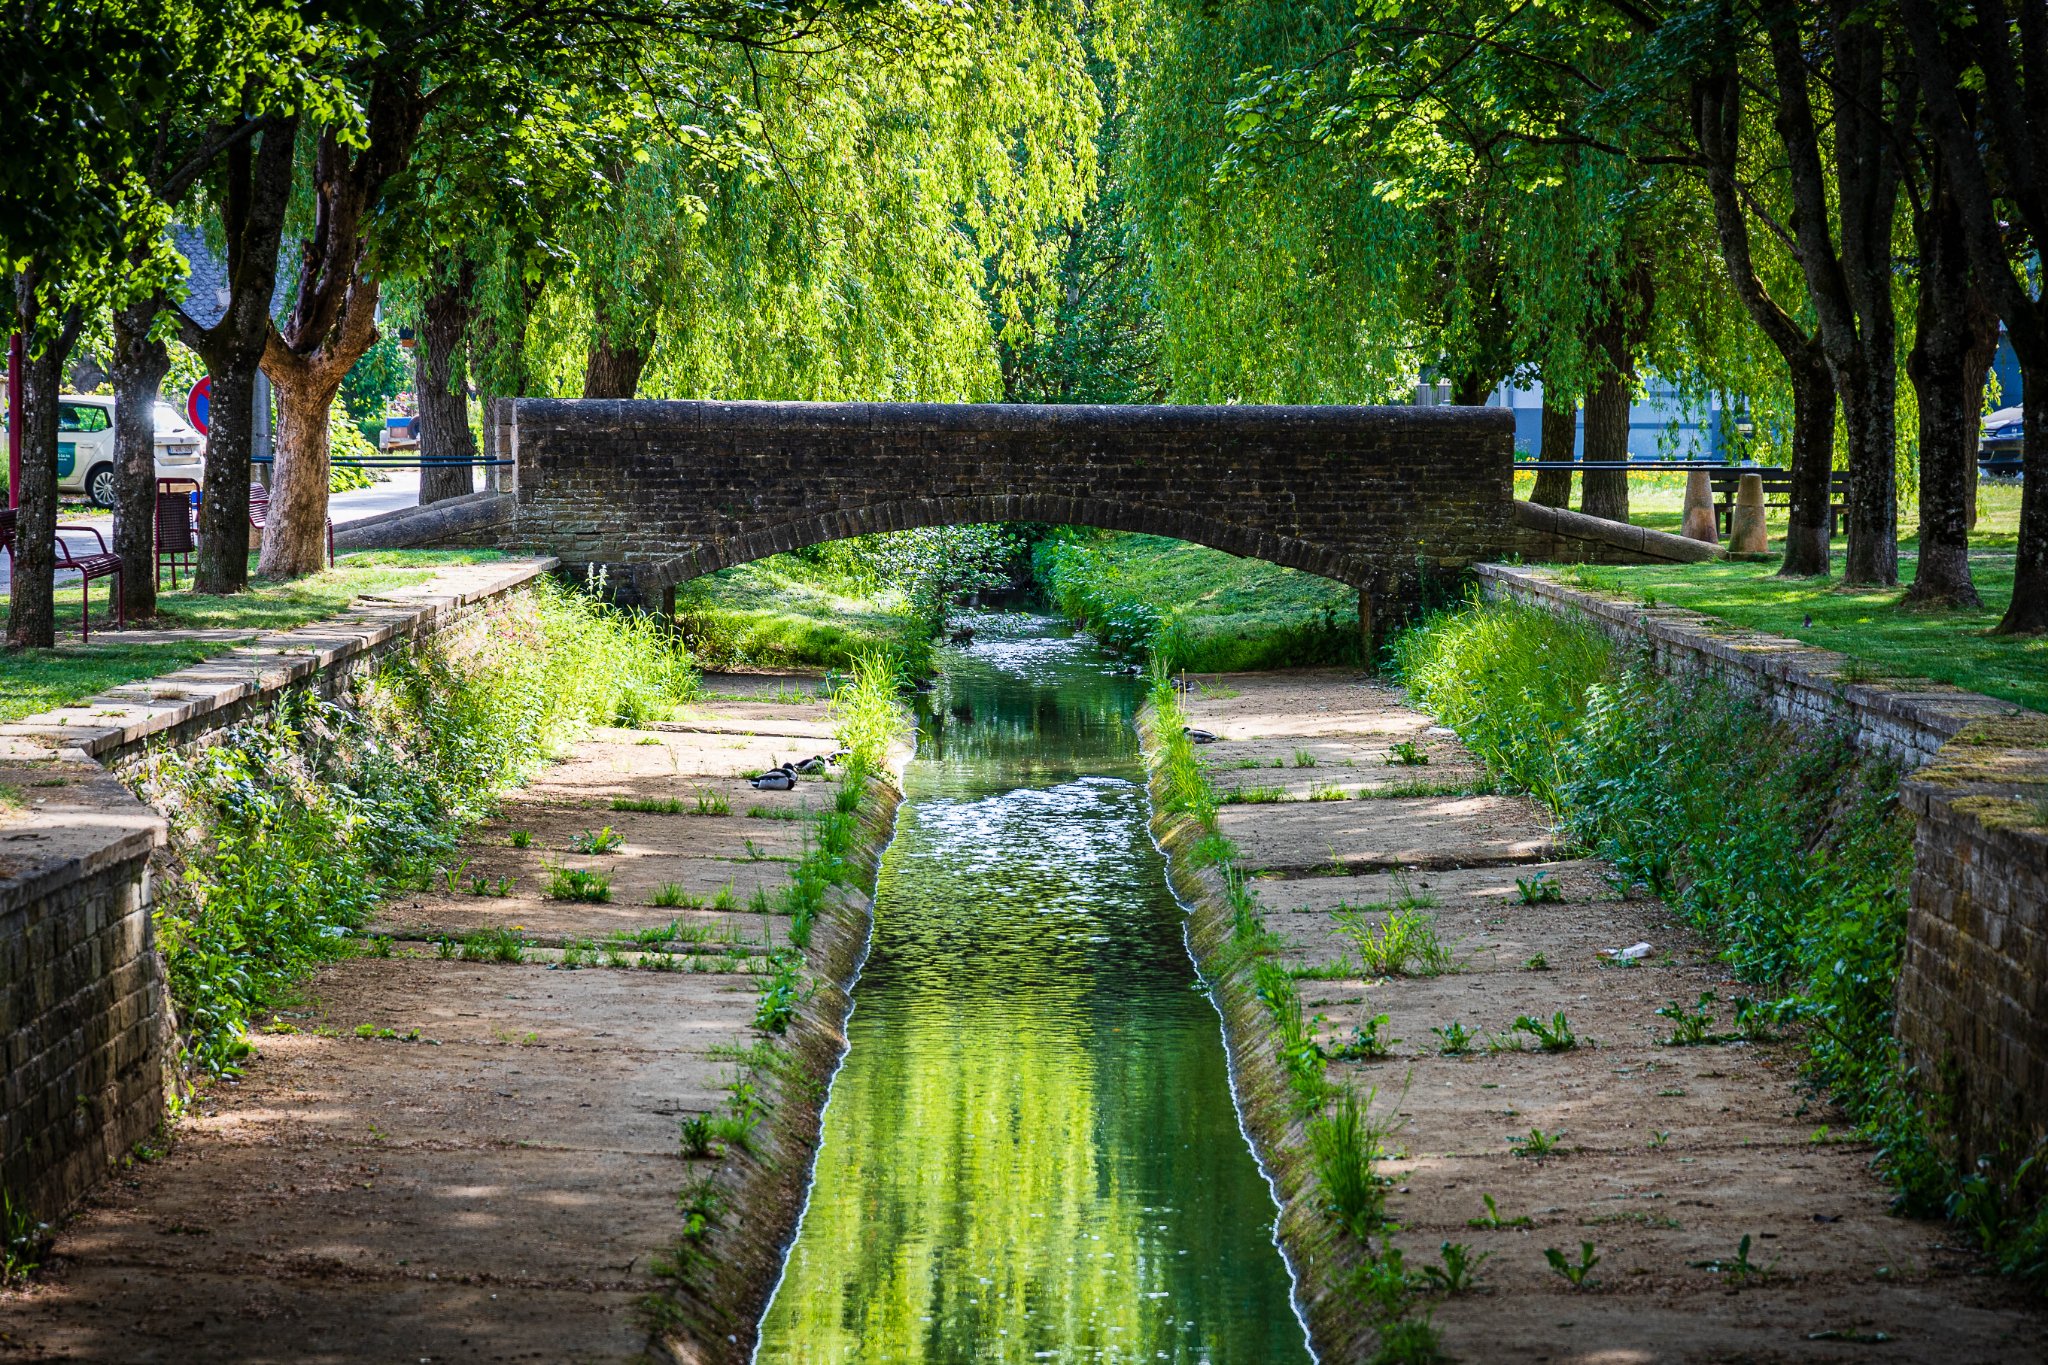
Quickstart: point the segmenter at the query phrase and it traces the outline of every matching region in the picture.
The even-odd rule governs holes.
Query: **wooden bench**
[[[1716,472],[1709,477],[1715,501],[1715,511],[1723,535],[1732,534],[1732,509],[1742,474],[1755,473],[1761,478],[1766,508],[1790,508],[1792,477],[1789,471],[1774,469],[1751,469],[1730,468],[1724,473]],[[1831,538],[1835,533],[1839,518],[1845,514],[1849,475],[1842,470],[1831,473],[1828,492],[1829,508],[1828,532]]]

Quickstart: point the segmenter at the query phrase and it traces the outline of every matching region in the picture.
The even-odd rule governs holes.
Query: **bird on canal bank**
[[[797,785],[798,778],[796,771],[787,763],[767,770],[750,779],[750,784],[755,790],[774,791],[790,791]]]
[[[825,772],[828,767],[842,761],[850,752],[842,747],[827,754],[811,756],[795,763],[783,765],[798,775],[815,775]]]
[[[1183,726],[1183,733],[1193,744],[1206,744],[1218,742],[1220,737],[1211,732],[1193,727]]]

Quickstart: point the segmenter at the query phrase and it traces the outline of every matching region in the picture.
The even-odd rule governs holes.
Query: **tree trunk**
[[[154,534],[156,481],[155,409],[170,361],[166,345],[148,334],[163,301],[157,294],[113,312],[112,381],[116,397],[115,460],[116,495],[114,513],[113,551],[121,558],[124,609],[131,621],[149,620],[157,611]]]
[[[1569,461],[1573,459],[1577,432],[1578,409],[1576,403],[1559,406],[1553,403],[1551,387],[1546,383],[1541,419],[1539,457],[1542,461]],[[1569,470],[1544,470],[1538,472],[1530,501],[1537,505],[1560,508],[1569,508],[1573,473]]]
[[[1584,460],[1589,464],[1596,461],[1626,461],[1629,455],[1627,446],[1632,389],[1631,381],[1619,371],[1608,369],[1585,400]],[[1585,514],[1624,523],[1629,519],[1628,473],[1624,470],[1588,470],[1583,472],[1583,492],[1581,509]]]
[[[424,297],[421,333],[415,350],[420,423],[419,448],[422,462],[419,501],[422,505],[474,492],[474,469],[470,464],[433,466],[432,460],[474,460],[476,451],[468,415],[466,375],[462,352],[469,321],[473,270],[465,265],[453,281],[436,284]]]
[[[52,647],[55,642],[54,611],[54,580],[58,422],[57,401],[61,390],[64,350],[40,334],[42,303],[38,293],[41,280],[36,270],[26,270],[15,275],[15,309],[24,344],[25,360],[22,378],[23,422],[18,511],[12,555],[7,644],[14,647]]]
[[[617,343],[600,334],[593,337],[588,352],[583,392],[585,398],[631,399],[635,396],[640,377],[647,361],[647,351],[631,343]]]
[[[206,362],[212,383],[194,590],[211,594],[237,593],[248,586],[248,501],[258,370],[273,328],[270,313],[283,221],[291,190],[297,117],[267,118],[258,149],[244,142],[229,150],[223,211],[231,291],[226,312],[214,326],[205,329],[181,316],[181,336]]]
[[[1971,504],[1974,498],[1975,441],[1985,368],[1982,362],[1971,372],[1987,331],[1996,347],[1997,313],[1973,284],[1959,213],[1937,165],[1928,204],[1915,218],[1919,273],[1914,343],[1906,364],[1917,398],[1920,459],[1919,554],[1914,580],[1904,599],[1908,605],[1931,607],[1973,607],[1981,604],[1967,559]]]
[[[273,579],[290,579],[317,573],[327,567],[327,516],[331,469],[330,426],[333,403],[349,368],[367,347],[340,346],[319,363],[308,363],[288,351],[274,338],[266,368],[277,401],[279,420],[269,504],[259,555],[258,572]]]
[[[1896,445],[1896,371],[1888,340],[1881,355],[1873,348],[1867,362],[1836,369],[1849,453],[1849,484],[1846,515],[1848,540],[1844,584],[1894,585],[1898,579]]]
[[[1810,341],[1803,350],[1787,356],[1794,402],[1791,438],[1789,508],[1784,557],[1778,577],[1825,577],[1831,572],[1830,499],[1829,487],[1832,474],[1836,396],[1832,375],[1817,341]]]
[[[2019,352],[2023,392],[2023,489],[2013,594],[2007,611],[1993,633],[1997,634],[2036,634],[2048,632],[2048,354],[2029,348],[2030,352]]]

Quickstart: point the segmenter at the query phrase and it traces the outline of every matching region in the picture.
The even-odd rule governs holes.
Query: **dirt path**
[[[639,1302],[655,1285],[649,1267],[679,1239],[678,1190],[710,1163],[684,1161],[677,1138],[681,1117],[721,1109],[754,1031],[758,978],[744,970],[785,937],[787,919],[746,905],[785,880],[806,826],[791,817],[832,797],[822,780],[786,794],[753,793],[739,774],[831,747],[823,703],[797,698],[790,680],[767,679],[763,700],[704,702],[660,729],[596,731],[507,802],[501,819],[477,831],[443,893],[388,903],[372,932],[393,937],[387,956],[359,956],[321,968],[261,1036],[243,1079],[204,1091],[168,1155],[113,1178],[59,1236],[53,1268],[27,1291],[0,1296],[0,1358],[136,1362],[617,1361],[639,1357],[649,1340]],[[577,904],[544,895],[552,865],[609,872],[610,902]],[[515,930],[524,961],[486,960],[480,930]],[[625,838],[616,852],[576,852],[576,836],[608,826]],[[681,802],[682,814],[614,812],[613,799]],[[561,944],[581,941],[592,969],[561,970]],[[662,886],[679,896],[701,907],[654,905]]]
[[[1718,992],[1713,1029],[1731,1028],[1730,999],[1745,993],[1660,903],[1616,898],[1596,861],[1560,861],[1545,815],[1523,799],[1463,793],[1481,776],[1469,753],[1391,689],[1333,671],[1205,679],[1185,700],[1190,721],[1223,737],[1200,751],[1219,789],[1243,788],[1251,803],[1224,806],[1220,825],[1256,870],[1268,920],[1303,966],[1358,957],[1331,911],[1363,906],[1362,924],[1381,925],[1402,904],[1431,915],[1459,966],[1445,975],[1364,979],[1354,966],[1300,982],[1308,1012],[1326,1014],[1325,1042],[1336,1044],[1381,1014],[1394,1045],[1384,1060],[1332,1063],[1332,1077],[1377,1090],[1376,1112],[1398,1117],[1390,1211],[1411,1270],[1436,1262],[1447,1240],[1486,1254],[1478,1292],[1451,1297],[1435,1310],[1446,1348],[1459,1359],[1600,1362],[1842,1360],[2001,1362],[2041,1359],[2042,1315],[2021,1306],[2021,1292],[1948,1244],[1942,1226],[1891,1218],[1866,1144],[1844,1140],[1843,1116],[1802,1089],[1793,1047],[1750,1043],[1673,1047],[1657,1007]],[[1549,1022],[1561,1010],[1579,1045],[1566,1051],[1488,1050],[1524,1014]],[[1589,1290],[1574,1290],[1545,1262],[1546,1247],[1579,1261],[1586,1241],[1599,1257]],[[1562,903],[1521,905],[1516,881],[1539,876],[1563,890]],[[1652,952],[1635,966],[1610,966],[1598,953],[1647,942]],[[1558,1142],[1552,1156],[1516,1155],[1533,1128]],[[1473,1035],[1469,1053],[1446,1056],[1443,1035],[1461,1025]],[[1761,1277],[1730,1271],[1744,1236]],[[1506,1227],[1474,1227],[1490,1194]],[[1401,743],[1416,744],[1427,763],[1389,763]]]

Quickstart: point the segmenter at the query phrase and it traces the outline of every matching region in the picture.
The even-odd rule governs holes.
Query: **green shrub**
[[[137,793],[168,812],[179,866],[154,912],[187,1066],[216,1074],[232,1072],[247,1052],[246,1023],[318,962],[339,956],[386,889],[427,886],[470,826],[490,814],[497,792],[525,775],[551,745],[585,725],[613,720],[627,694],[681,701],[696,684],[689,660],[660,627],[545,579],[445,636],[388,657],[339,702],[298,691],[200,749],[160,751],[136,775]]]

